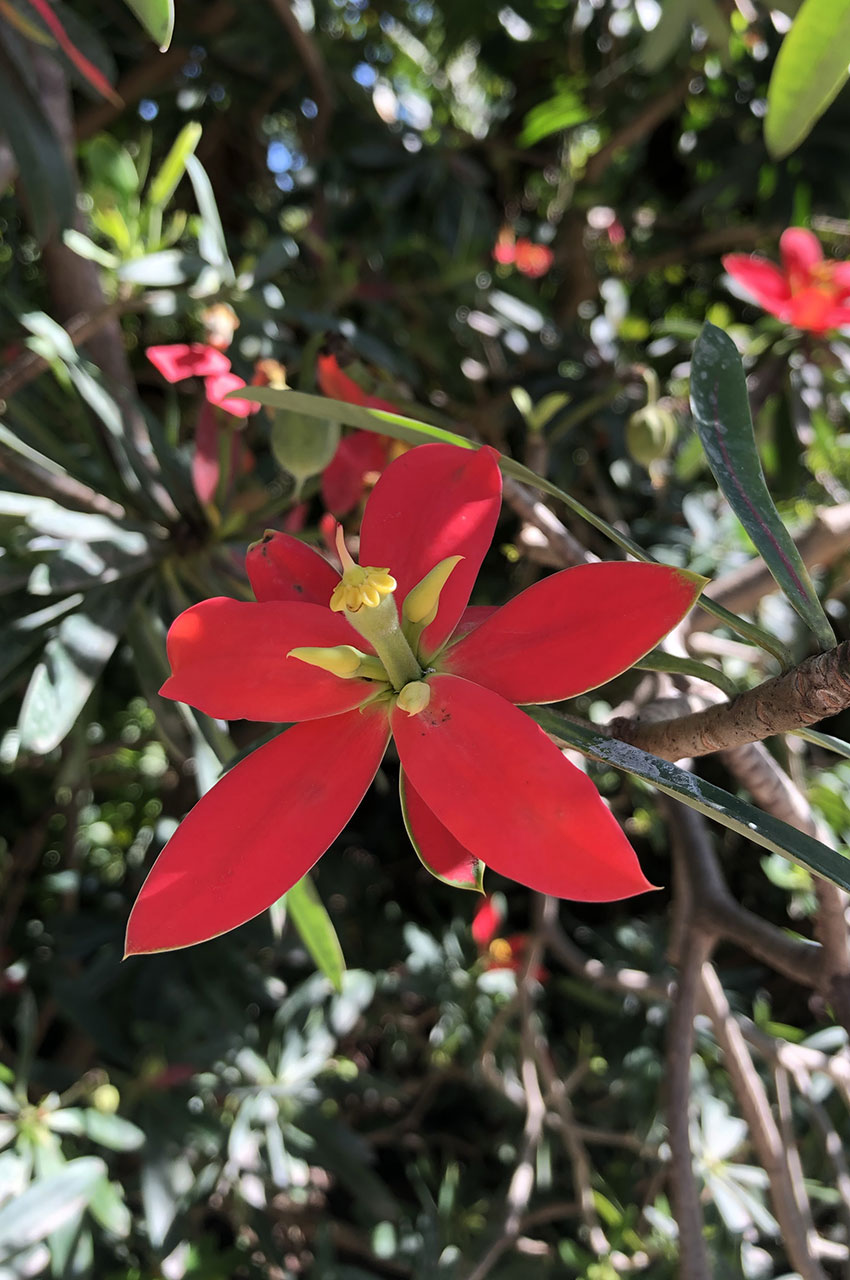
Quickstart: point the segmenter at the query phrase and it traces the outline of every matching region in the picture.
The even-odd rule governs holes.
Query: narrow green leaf
[[[16,65],[18,53],[27,56],[20,46],[24,43],[13,39],[8,28],[0,43],[0,118],[4,132],[17,161],[26,194],[33,232],[40,243],[44,243],[53,235],[70,225],[73,217],[73,197],[69,170],[62,148],[40,105]]]
[[[563,718],[543,706],[526,711],[549,734],[593,759],[629,773],[770,851],[790,860],[850,891],[850,859],[820,842],[718,787],[672,764],[625,743]]]
[[[0,1262],[4,1262],[47,1237],[81,1212],[93,1194],[99,1182],[106,1174],[106,1165],[98,1157],[83,1157],[70,1161],[58,1172],[38,1180],[0,1209]]]
[[[836,754],[844,758],[850,759],[850,744],[832,735],[826,734],[814,729],[805,728],[792,731],[795,736]]]
[[[125,0],[126,5],[131,9],[147,32],[163,52],[168,49],[172,37],[174,22],[174,0]]]
[[[734,342],[722,330],[707,322],[703,327],[694,349],[691,373],[691,402],[696,428],[710,466],[720,488],[786,597],[815,635],[824,650],[833,647],[837,642],[796,545],[785,527],[769,493],[756,446],[742,362]]]
[[[337,992],[342,992],[342,979],[345,968],[344,958],[337,934],[310,876],[306,875],[289,890],[285,896],[286,906],[307,950],[319,969],[331,983]]]
[[[722,671],[693,659],[671,655],[660,649],[652,651],[634,665],[637,669],[675,674],[682,674],[706,681],[721,689],[730,698],[735,698],[740,691],[736,682],[725,675]]]
[[[157,173],[152,180],[148,192],[148,197],[153,204],[165,206],[171,198],[185,171],[188,157],[194,153],[202,135],[202,125],[194,120],[185,125],[179,133]]]
[[[525,116],[522,130],[517,140],[517,145],[522,148],[530,147],[552,134],[584,122],[589,118],[590,112],[574,89],[565,89],[552,97],[536,105]]]
[[[791,153],[806,137],[816,122],[835,98],[847,79],[850,66],[850,0],[804,0],[781,46],[769,81],[764,131],[767,148],[773,158],[780,159]]]
[[[327,421],[331,411],[334,419],[343,425],[382,434],[415,445],[431,442],[449,443],[465,449],[477,449],[480,445],[454,432],[408,417],[380,410],[370,410],[327,398],[288,390],[248,387],[231,394],[260,404],[299,411],[311,417]],[[559,487],[514,460],[501,455],[499,464],[504,473],[561,501],[615,544],[635,558],[647,563],[656,562],[640,546]],[[702,597],[700,606],[751,643],[772,654],[785,669],[791,665],[790,657],[782,644],[764,629],[732,613],[708,598]]]
[[[41,660],[35,668],[24,698],[19,721],[21,748],[45,755],[59,745],[75,723],[106,663],[114,651],[127,620],[127,599],[122,591],[104,589],[91,592],[83,608],[62,620],[55,636],[48,641]]]
[[[192,184],[201,218],[201,228],[198,245],[201,254],[207,262],[221,270],[230,281],[236,277],[229,258],[225,237],[212,186],[205,170],[195,155],[190,154],[185,157],[185,168]]]

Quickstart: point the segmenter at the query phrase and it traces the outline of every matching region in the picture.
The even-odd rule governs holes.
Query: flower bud
[[[322,472],[332,459],[340,442],[341,428],[339,423],[327,420],[316,420],[288,410],[276,410],[274,414],[271,429],[271,449],[279,465],[293,476],[299,485],[305,480]]]
[[[630,416],[626,428],[625,438],[628,451],[633,460],[644,467],[648,467],[668,456],[675,442],[677,433],[677,424],[674,414],[668,409],[658,404],[652,404],[639,409]]]
[[[429,704],[431,695],[430,685],[423,681],[411,681],[402,688],[398,696],[398,707],[409,715],[415,715],[426,709]]]
[[[410,623],[428,625],[436,615],[441,592],[454,568],[464,557],[456,554],[441,561],[409,592],[404,601],[402,609],[402,617]]]
[[[120,1094],[118,1089],[110,1083],[105,1083],[98,1086],[94,1091],[91,1098],[92,1104],[96,1110],[104,1114],[115,1114],[120,1104]]]

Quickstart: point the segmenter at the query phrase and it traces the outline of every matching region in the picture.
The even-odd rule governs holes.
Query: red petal
[[[360,564],[366,566],[388,566],[398,585],[396,598],[400,607],[409,591],[440,561],[455,554],[465,558],[455,567],[441,594],[437,617],[423,633],[422,649],[426,657],[438,650],[455,629],[466,606],[479,569],[491,541],[499,514],[502,484],[496,451],[487,447],[474,451],[437,443],[418,446],[396,459],[383,474],[367,503],[361,527]]]
[[[786,275],[773,263],[761,257],[744,255],[727,255],[722,258],[723,265],[727,272],[750,293],[757,303],[772,314],[782,316],[783,305],[787,303],[790,297],[790,287]]]
[[[344,515],[357,505],[363,493],[366,474],[373,472],[382,472],[386,466],[388,459],[386,438],[366,431],[356,431],[341,441],[332,460],[322,475],[322,498],[326,509],[338,515]]]
[[[220,474],[219,447],[220,430],[215,414],[211,406],[205,401],[201,408],[195,432],[194,448],[191,465],[191,471],[194,490],[201,503],[210,503],[216,495]]]
[[[379,766],[388,738],[386,714],[372,709],[296,726],[234,766],[189,813],[154,865],[138,897],[128,922],[126,955],[180,948],[215,937],[254,917],[283,895],[306,873],[339,834],[359,804]]]
[[[703,581],[682,571],[665,566],[627,562],[608,562],[568,568],[536,583],[502,607],[467,636],[449,647],[439,659],[439,668],[486,686],[510,701],[525,704],[557,701],[599,686],[632,666],[681,620],[697,599]]]
[[[834,299],[831,292],[815,285],[798,290],[792,297],[787,309],[785,319],[799,329],[817,333],[822,333],[833,327]]]
[[[426,710],[411,716],[395,706],[390,719],[404,771],[426,804],[464,846],[497,872],[546,894],[585,901],[608,901],[641,893],[652,887],[642,874],[633,850],[588,777],[569,762],[538,726],[499,696],[486,689],[449,675],[430,678],[431,700]]]
[[[425,868],[438,879],[455,887],[480,891],[484,867],[443,825],[424,802],[401,770],[400,775],[400,797],[405,825],[414,850]]]
[[[64,53],[83,76],[97,91],[114,105],[123,108],[125,104],[120,96],[101,72],[79,49],[73,42],[47,0],[31,0],[32,4]]]
[[[162,695],[187,703],[216,718],[284,722],[332,716],[360,705],[375,691],[375,683],[358,679],[344,680],[286,654],[295,647],[353,644],[362,649],[365,643],[340,615],[313,604],[282,602],[250,603],[215,597],[189,608],[174,621],[168,635],[168,653],[173,673],[160,690]]]
[[[399,412],[398,407],[391,403],[380,398],[369,395],[341,369],[335,356],[331,355],[320,355],[317,360],[317,382],[322,393],[330,398],[366,408],[382,409],[391,412]]]
[[[850,293],[850,262],[841,261],[829,263],[831,269],[830,274],[832,282],[838,289],[841,293]]]
[[[230,368],[230,360],[222,353],[206,344],[173,344],[146,348],[146,356],[165,379],[173,383],[195,376],[206,377],[227,372]]]
[[[485,949],[496,934],[502,922],[503,913],[495,907],[492,896],[488,895],[485,901],[475,914],[471,926],[472,937],[480,949]]]
[[[230,392],[245,388],[246,384],[243,379],[230,372],[221,372],[205,378],[205,395],[209,403],[238,418],[246,418],[258,410],[260,406],[250,401],[239,398],[225,399]]]
[[[256,599],[262,602],[274,600],[311,603],[328,607],[331,596],[340,579],[340,575],[313,547],[285,533],[269,530],[261,540],[249,547],[246,557],[246,568]]]
[[[530,278],[539,278],[546,274],[553,264],[554,258],[553,251],[547,246],[534,243],[525,239],[521,239],[516,242],[515,262],[518,271]]]
[[[823,250],[817,237],[807,229],[795,227],[787,229],[780,238],[780,251],[784,268],[789,277],[800,279],[807,279],[811,276],[812,268],[823,261]]]
[[[453,640],[470,633],[489,617],[498,612],[498,606],[477,605],[479,606],[469,606],[465,609],[453,634]]]

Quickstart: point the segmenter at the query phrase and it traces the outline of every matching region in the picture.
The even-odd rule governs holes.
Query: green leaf
[[[531,109],[524,118],[522,130],[517,140],[517,145],[523,148],[532,146],[551,134],[584,122],[589,118],[590,112],[577,93],[571,89],[565,89]]]
[[[850,65],[850,0],[804,0],[781,46],[769,81],[764,131],[767,149],[775,160],[788,155],[802,142],[845,83]]]
[[[25,58],[25,53],[8,29],[0,39],[0,116],[2,127],[17,161],[26,194],[33,232],[40,243],[44,243],[53,235],[71,224],[73,217],[73,196],[70,175],[62,148],[40,105],[16,65],[19,54]]]
[[[722,690],[730,698],[736,697],[740,691],[737,683],[725,675],[722,671],[693,659],[668,654],[664,650],[658,649],[651,652],[634,664],[636,669],[686,675],[709,682]]]
[[[291,918],[309,953],[319,969],[331,983],[337,992],[342,992],[342,979],[345,968],[344,957],[335,929],[310,876],[306,875],[285,894],[285,902]]]
[[[815,635],[823,649],[833,648],[837,642],[796,545],[785,527],[769,493],[756,446],[742,362],[734,342],[722,330],[707,322],[703,327],[694,349],[691,373],[691,402],[696,428],[710,466],[720,488],[786,597]]]
[[[21,748],[45,755],[59,745],[75,723],[106,663],[111,656],[127,621],[127,600],[124,592],[104,590],[91,592],[83,608],[62,620],[55,636],[48,641],[41,660],[35,668],[25,695],[19,721]]]
[[[629,773],[770,851],[781,855],[850,891],[850,859],[809,836],[716,786],[638,748],[561,717],[546,708],[538,707],[526,711],[547,733],[591,758]]]
[[[49,1236],[84,1209],[107,1170],[104,1162],[96,1157],[83,1157],[69,1161],[61,1170],[31,1184],[25,1191],[4,1205],[0,1212],[0,1261],[4,1262]]]
[[[162,52],[168,49],[172,37],[174,22],[174,0],[124,0]]]
[[[178,249],[166,249],[126,261],[118,269],[118,278],[126,283],[158,288],[168,288],[195,281],[205,266],[205,260],[198,255]]]
[[[47,1125],[53,1132],[85,1137],[97,1144],[115,1151],[137,1151],[145,1142],[145,1133],[131,1122],[118,1115],[99,1111],[93,1107],[85,1108],[68,1107],[47,1115]]]
[[[638,60],[644,71],[651,74],[660,70],[676,53],[687,37],[689,42],[690,30],[692,19],[691,4],[686,0],[667,0],[662,5],[658,21],[653,29],[647,32],[642,41],[638,53]]]
[[[850,759],[850,744],[832,735],[826,734],[814,729],[805,728],[792,731],[794,735],[802,739],[845,758]]]
[[[202,135],[202,127],[200,123],[192,121],[185,125],[178,135],[157,173],[152,180],[147,194],[153,204],[163,206],[168,203],[185,172],[188,157],[194,153]]]
[[[431,442],[449,443],[465,449],[480,448],[478,444],[454,432],[408,417],[381,410],[370,410],[327,398],[288,390],[247,387],[230,394],[271,407],[296,410],[314,418],[327,420],[330,412],[336,421],[344,425],[385,435],[415,445]],[[559,500],[630,555],[646,563],[656,563],[639,545],[559,487],[514,460],[501,455],[499,462],[504,473]],[[751,643],[772,654],[785,669],[791,665],[787,652],[778,640],[756,624],[740,618],[707,597],[702,597],[700,606]]]
[[[207,262],[220,269],[231,282],[236,278],[229,258],[225,237],[212,186],[205,170],[195,155],[190,154],[185,157],[185,168],[192,184],[201,218],[201,229],[198,240],[199,251]]]

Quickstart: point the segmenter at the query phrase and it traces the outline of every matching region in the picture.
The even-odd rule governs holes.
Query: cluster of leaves
[[[4,1276],[182,1277],[466,1275],[501,1232],[504,1199],[524,1147],[523,1035],[531,1024],[570,1095],[535,1149],[535,1195],[521,1229],[538,1254],[499,1252],[488,1265],[495,1276],[676,1274],[676,1229],[667,1200],[663,1089],[665,897],[615,908],[562,908],[562,923],[589,956],[658,978],[645,1002],[577,977],[548,954],[542,984],[485,963],[470,937],[471,899],[427,882],[382,803],[393,764],[319,873],[262,919],[198,952],[119,963],[124,921],[145,869],[189,806],[258,735],[160,699],[166,627],[187,604],[214,594],[248,598],[243,551],[270,524],[322,546],[331,514],[355,528],[373,464],[359,464],[351,508],[336,510],[320,477],[338,445],[364,429],[410,445],[449,432],[497,446],[507,474],[547,494],[573,534],[604,558],[627,551],[722,577],[760,550],[783,590],[714,620],[724,628],[708,658],[656,656],[647,665],[698,674],[734,693],[848,634],[839,554],[814,588],[789,536],[824,506],[850,502],[850,442],[844,431],[850,353],[841,339],[804,339],[724,288],[718,253],[758,247],[775,257],[779,230],[793,221],[812,224],[834,258],[847,253],[846,96],[840,96],[791,159],[772,159],[761,136],[764,111],[774,158],[811,125],[829,95],[790,92],[799,65],[770,4],[727,16],[714,3],[665,4],[653,30],[641,3],[340,4],[252,7],[177,5],[176,49],[168,64],[114,11],[56,6],[79,49],[109,49],[125,107],[76,102],[77,162],[62,155],[57,107],[33,93],[51,51],[0,16],[0,69],[17,62],[0,107],[21,177],[0,201],[3,371],[0,375],[0,587],[4,599],[1,877],[0,1273]],[[720,819],[735,892],[777,924],[810,934],[813,868],[847,885],[846,859],[740,800],[718,765],[688,775],[559,719],[553,729],[583,753],[656,883],[670,882],[656,791],[680,796]],[[773,1276],[788,1268],[766,1187],[711,1035],[702,1033],[695,1070],[693,1143],[718,1275]],[[238,420],[218,406],[216,492],[199,494],[193,471],[204,392],[196,381],[165,386],[141,353],[146,346],[195,342],[220,346],[262,410]],[[840,1051],[843,1034],[774,975],[730,949],[722,968],[733,1005],[763,1032],[826,1054]],[[548,564],[534,529],[507,511],[483,577],[483,602],[500,603]],[[850,829],[846,768],[824,740],[811,750],[812,798],[837,847]],[[849,1243],[819,1134],[807,1123],[799,1144],[820,1230],[839,1249]],[[577,714],[600,722],[634,686],[628,681],[575,701]],[[840,1098],[827,1075],[799,1111],[841,1121]],[[130,6],[166,44],[169,8],[140,0]],[[509,910],[517,928],[530,928],[525,894],[513,893]],[[358,388],[321,386],[329,358]],[[539,248],[532,272],[496,248]],[[594,1158],[582,1174],[570,1115]],[[835,32],[819,49],[849,65]],[[536,1023],[521,1012],[530,989],[540,997]]]

